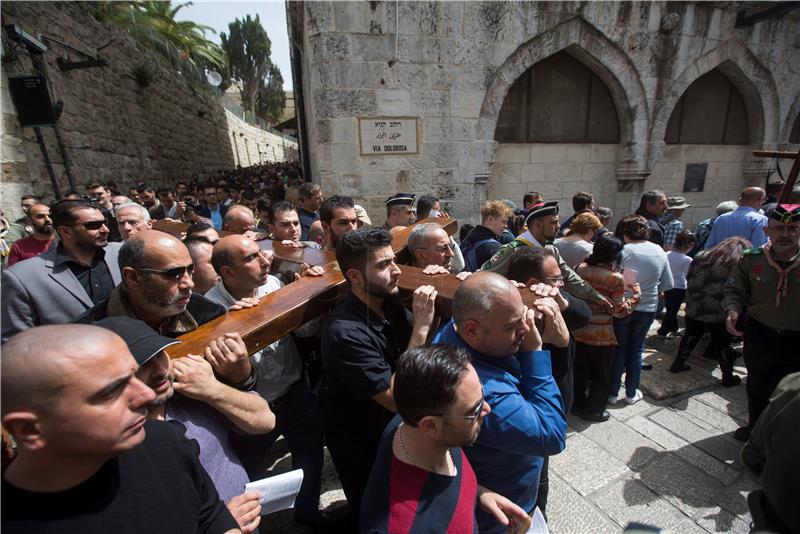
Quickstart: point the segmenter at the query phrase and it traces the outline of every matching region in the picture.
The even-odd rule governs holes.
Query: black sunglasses
[[[73,226],[80,225],[89,230],[97,230],[107,223],[105,220],[100,220],[98,221],[92,221],[76,223],[71,224],[68,226]]]
[[[140,270],[156,274],[165,279],[177,281],[181,280],[186,272],[191,277],[194,270],[194,264],[164,270],[160,270],[148,268],[138,268]]]

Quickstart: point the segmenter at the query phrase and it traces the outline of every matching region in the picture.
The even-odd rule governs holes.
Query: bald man
[[[478,272],[466,279],[455,293],[452,304],[453,318],[436,335],[434,342],[465,348],[471,352],[473,364],[483,385],[485,399],[492,411],[485,417],[479,436],[473,447],[464,449],[476,474],[478,483],[507,497],[529,514],[535,511],[540,475],[545,456],[561,453],[565,445],[566,422],[563,401],[553,377],[549,351],[542,349],[544,342],[563,347],[568,334],[557,303],[549,298],[538,299],[531,310],[524,305],[518,289],[506,278],[492,272]],[[478,511],[477,516],[480,532],[503,533],[506,528],[486,512]],[[534,321],[535,311],[544,316],[543,326],[539,327]]]
[[[766,195],[765,191],[758,187],[747,187],[741,194],[739,201],[739,207],[734,211],[720,215],[715,221],[704,247],[708,249],[730,237],[738,236],[749,240],[755,248],[763,246],[767,240],[765,229],[768,224],[768,218],[759,211],[763,205]]]
[[[241,532],[197,459],[196,445],[185,438],[177,427],[165,423],[146,420],[147,404],[155,398],[155,393],[135,376],[137,365],[123,340],[108,330],[88,325],[50,325],[33,328],[17,335],[4,345],[2,363],[2,426],[13,435],[18,445],[18,455],[2,475],[2,529],[4,533],[55,532],[107,533],[164,532]]]
[[[288,440],[294,468],[303,468],[304,479],[295,504],[295,520],[319,528],[323,527],[319,507],[323,458],[323,440],[320,410],[307,383],[302,378],[302,361],[292,336],[287,336],[274,342],[261,351],[251,356],[259,372],[256,389],[270,404],[277,418],[275,431],[262,436],[243,436],[240,440],[238,451],[252,479],[263,478],[266,474],[266,457],[270,447],[281,434]],[[283,283],[270,273],[272,251],[262,251],[252,239],[238,235],[231,235],[222,238],[214,245],[211,262],[222,280],[204,295],[210,300],[226,307],[246,298],[260,298],[283,287]],[[296,330],[295,335],[306,337],[314,333],[316,324]]]
[[[239,205],[234,205],[229,208],[223,219],[222,230],[237,234],[243,234],[246,232],[252,232],[255,228],[255,218],[253,212],[247,207]]]
[[[193,263],[187,248],[180,240],[166,233],[155,230],[148,230],[138,233],[125,242],[120,250],[119,263],[122,274],[122,283],[114,290],[109,298],[90,309],[75,322],[93,323],[109,316],[123,315],[140,320],[161,334],[173,338],[194,330],[199,326],[225,313],[225,308],[192,291],[194,284],[192,279]],[[242,359],[231,355],[231,359],[219,362],[212,360],[216,372],[232,385],[243,390],[251,389],[255,382],[255,372],[247,358]]]

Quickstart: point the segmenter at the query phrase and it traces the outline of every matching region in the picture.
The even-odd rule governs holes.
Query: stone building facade
[[[89,182],[113,180],[121,187],[138,182],[157,184],[189,179],[194,173],[203,179],[217,170],[297,157],[297,146],[295,141],[252,127],[223,108],[209,92],[191,86],[170,64],[114,26],[99,22],[93,17],[90,2],[2,2],[3,25],[15,23],[26,32],[41,39],[48,47],[43,57],[53,102],[63,101],[63,112],[59,121],[61,147],[53,127],[42,127],[41,132],[60,189],[63,193],[71,188],[66,169],[80,193]],[[30,56],[20,48],[8,48],[5,37],[0,97],[2,116],[1,158],[2,162],[2,205],[8,218],[20,217],[18,202],[20,195],[32,192],[53,200],[55,194],[33,128],[21,128],[9,92],[9,77],[33,72],[33,64]],[[82,61],[95,56],[102,58],[108,66],[62,71],[57,60]]]
[[[365,205],[376,222],[384,220],[383,198],[397,191],[437,194],[456,217],[474,220],[480,203],[487,198],[509,198],[520,204],[524,192],[534,190],[562,203],[562,212],[571,213],[570,198],[577,190],[595,193],[599,205],[610,206],[619,217],[637,207],[642,192],[654,188],[685,197],[692,206],[684,217],[692,223],[710,215],[718,202],[737,198],[741,187],[777,178],[776,162],[752,157],[753,148],[797,150],[798,115],[800,111],[800,11],[737,28],[736,15],[746,7],[762,10],[776,3],[699,2],[304,2],[287,3],[298,103],[303,151],[314,179],[321,182],[325,194],[351,194]],[[612,139],[568,138],[556,115],[571,109],[539,109],[538,114],[554,125],[552,130],[512,141],[498,139],[498,120],[514,121],[507,100],[518,80],[558,55],[590,74],[618,125]],[[419,150],[413,155],[361,156],[358,118],[416,118]],[[558,98],[558,72],[551,87],[532,86],[530,94]],[[681,127],[680,115],[696,127],[709,136],[677,135]],[[702,103],[719,99],[731,102],[718,117]],[[711,133],[717,125],[730,123],[732,135]],[[723,94],[717,95],[707,81],[714,77]],[[687,171],[695,180],[687,184]],[[784,176],[790,165],[781,165]]]

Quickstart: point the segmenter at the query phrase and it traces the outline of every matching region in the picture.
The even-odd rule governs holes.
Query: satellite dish
[[[214,71],[209,71],[206,75],[207,81],[210,85],[214,87],[218,87],[222,82],[222,77],[218,72]]]

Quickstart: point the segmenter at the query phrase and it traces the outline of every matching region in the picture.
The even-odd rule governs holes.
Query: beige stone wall
[[[439,195],[459,218],[473,218],[483,198],[500,194],[519,200],[528,183],[540,183],[564,200],[586,181],[613,196],[613,209],[624,212],[639,199],[642,191],[663,180],[673,181],[685,163],[709,163],[709,184],[729,179],[724,188],[706,192],[723,196],[747,183],[762,183],[773,163],[749,156],[749,149],[784,147],[800,109],[800,48],[797,38],[798,13],[736,29],[735,18],[745,4],[737,2],[346,2],[318,1],[293,5],[290,31],[302,53],[303,90],[311,168],[327,193],[351,194],[367,206],[374,220],[383,221],[382,199],[398,190]],[[599,148],[604,158],[596,162],[585,146],[498,146],[493,137],[497,116],[510,86],[527,68],[560,51],[565,51],[587,66],[608,88],[619,116],[620,144]],[[739,152],[739,175],[733,177],[730,156],[698,149],[712,158],[686,161],[663,142],[668,119],[679,98],[695,80],[716,67],[725,74],[741,93],[747,109],[751,146]],[[357,118],[402,115],[420,118],[420,154],[412,156],[360,157],[357,142]],[[703,196],[694,218],[714,202]]]
[[[260,161],[295,157],[297,146],[281,137],[253,128],[222,108],[217,101],[201,87],[191,87],[174,66],[114,27],[94,20],[89,2],[26,2],[2,2],[3,24],[17,23],[28,33],[36,36],[43,34],[49,48],[45,54],[46,71],[54,101],[63,101],[63,113],[59,122],[70,171],[79,190],[91,181],[114,181],[121,186],[141,181],[155,184],[190,178],[195,173],[202,178],[213,174],[219,169],[230,169],[240,162],[245,166]],[[14,60],[4,56],[2,80],[2,205],[7,212],[16,214],[19,195],[31,191],[52,200],[53,190],[32,128],[20,128],[7,89],[7,77],[32,72],[33,64],[25,52],[17,52]],[[45,37],[50,37],[93,56],[97,49],[113,41],[98,53],[108,66],[62,72],[55,61],[60,57],[76,61],[87,58]],[[52,128],[43,126],[42,132],[62,192],[69,189],[65,161]],[[143,67],[153,73],[150,85],[140,86],[134,78],[134,69]],[[235,134],[237,138],[239,155],[232,140]]]
[[[547,201],[559,201],[562,215],[572,214],[571,199],[573,194],[580,191],[592,192],[598,204],[614,209],[616,220],[633,211],[638,205],[639,197],[626,192],[618,192],[615,174],[617,144],[550,144],[540,143],[520,144],[500,143],[498,147],[487,193],[490,198],[510,199],[521,205],[523,195],[529,191],[537,191],[543,194]],[[764,185],[745,183],[745,174],[750,147],[741,145],[666,145],[663,156],[645,182],[644,189],[662,189],[670,196],[684,196],[692,206],[685,213],[683,220],[692,225],[712,215],[717,204],[724,200],[736,200],[745,185]],[[682,193],[687,164],[708,162],[704,192]]]

